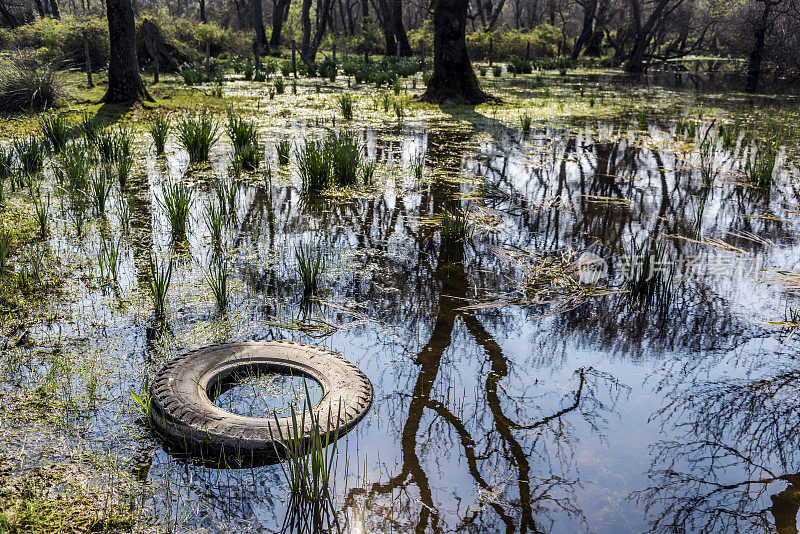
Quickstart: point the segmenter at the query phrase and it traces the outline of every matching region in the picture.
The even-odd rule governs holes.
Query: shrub
[[[514,74],[532,74],[532,65],[530,61],[517,57],[512,57],[509,61],[507,68],[508,72]]]
[[[32,109],[39,110],[60,106],[66,96],[61,78],[52,65],[46,65],[40,68],[28,57],[14,58],[9,62],[0,64],[0,112],[18,112]]]
[[[335,81],[337,73],[337,66],[333,59],[327,57],[318,65],[317,71],[320,77],[328,78],[331,82]]]

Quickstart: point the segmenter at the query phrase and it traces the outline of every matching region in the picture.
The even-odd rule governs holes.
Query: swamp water
[[[283,524],[288,498],[281,468],[216,469],[190,464],[168,453],[141,420],[130,392],[144,392],[149,377],[176,353],[215,342],[256,339],[290,339],[336,349],[371,378],[376,397],[368,416],[339,441],[334,503],[348,532],[518,532],[765,531],[795,523],[800,497],[798,341],[787,318],[797,304],[778,271],[798,271],[800,206],[791,142],[783,143],[771,187],[757,189],[743,183],[744,167],[757,156],[744,126],[725,144],[718,129],[733,124],[733,112],[699,118],[693,104],[670,114],[540,121],[524,136],[513,114],[499,119],[489,110],[463,111],[452,117],[398,121],[385,126],[336,122],[359,133],[367,159],[377,161],[375,184],[315,197],[302,192],[293,154],[289,166],[276,165],[273,142],[284,137],[297,144],[332,127],[310,118],[272,118],[261,126],[273,177],[266,183],[263,172],[235,177],[235,208],[225,224],[223,246],[231,270],[228,311],[219,314],[204,278],[214,252],[203,216],[215,196],[214,177],[227,177],[232,151],[224,140],[212,152],[212,170],[189,171],[187,154],[170,140],[166,158],[155,158],[146,135],[137,139],[137,167],[124,193],[112,196],[129,207],[130,230],[122,230],[119,202],[113,202],[106,223],[93,223],[81,238],[53,196],[49,248],[65,278],[63,291],[28,328],[32,345],[5,350],[2,386],[3,449],[24,469],[51,461],[79,463],[97,470],[97,489],[135,507],[157,531],[278,532]],[[302,405],[303,385],[290,381],[230,388],[216,402],[242,414],[276,407],[275,392],[289,392]],[[186,243],[176,247],[160,201],[163,185],[171,178],[189,184],[194,196]],[[165,329],[156,328],[147,289],[149,255],[175,260]],[[326,262],[319,297],[304,303],[294,250],[302,244],[322,251]],[[470,214],[471,236],[462,243],[443,243],[438,220],[456,204]],[[118,288],[103,282],[97,260],[103,242],[121,242]],[[424,157],[423,179],[416,181],[410,168],[417,157]],[[697,124],[691,137],[675,119]],[[596,291],[573,281],[584,274]],[[702,185],[710,167],[713,184]],[[534,268],[552,261],[547,273]]]

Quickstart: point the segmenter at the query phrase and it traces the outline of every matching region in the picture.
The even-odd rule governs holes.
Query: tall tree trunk
[[[577,60],[584,46],[588,44],[593,34],[593,24],[597,7],[597,0],[584,0],[583,9],[583,21],[582,30],[574,46],[571,56],[572,60]]]
[[[252,5],[253,25],[254,27],[257,46],[261,49],[268,45],[263,19],[263,13],[262,0],[252,0]]]
[[[291,0],[273,0],[273,20],[272,31],[269,43],[272,50],[277,50],[280,46],[281,33],[284,21],[287,19]]]
[[[7,26],[13,29],[18,27],[20,24],[18,20],[8,8],[2,0],[0,0],[0,16],[2,16]]]
[[[110,53],[108,75],[108,89],[102,101],[106,103],[133,103],[144,99],[152,100],[143,83],[140,76],[136,48],[135,24],[133,10],[130,0],[106,0],[106,5],[109,28],[109,35]]]
[[[200,22],[203,23],[207,23],[206,12],[206,4],[205,0],[199,0]]]
[[[315,60],[316,54],[325,32],[325,30],[328,26],[332,0],[317,0],[316,5],[316,19],[314,29],[312,26],[310,16],[310,10],[311,0],[304,0],[302,5],[301,16],[301,20],[303,33],[301,47],[301,60],[308,64],[312,64]]]
[[[761,72],[761,66],[763,58],[763,53],[769,20],[770,15],[773,4],[770,0],[764,0],[764,9],[758,25],[754,33],[755,40],[753,48],[749,56],[749,60],[747,72],[746,85],[747,92],[756,92]]]
[[[41,0],[34,0],[35,5],[40,18],[45,18],[46,14],[44,7]]]
[[[59,19],[61,18],[60,14],[60,10],[58,5],[57,0],[49,0],[51,13],[54,18]]]
[[[395,50],[391,52],[393,56],[398,53],[404,57],[408,57],[412,55],[411,48],[406,33],[403,22],[403,9],[402,0],[389,0],[390,4],[390,15],[395,41]]]
[[[425,92],[420,98],[425,101],[439,103],[462,102],[473,104],[484,102],[490,98],[480,87],[472,67],[465,40],[468,0],[436,0],[433,4],[434,50],[434,70]]]

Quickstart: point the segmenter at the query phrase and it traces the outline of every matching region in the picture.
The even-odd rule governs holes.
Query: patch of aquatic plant
[[[220,257],[216,257],[211,263],[208,271],[205,275],[205,279],[215,299],[218,310],[223,311],[227,308],[228,302],[228,275],[229,277],[227,262]]]
[[[632,237],[630,247],[626,252],[624,269],[625,287],[632,298],[636,298],[646,304],[659,306],[668,304],[674,291],[674,270],[671,266],[665,273],[665,266],[670,265],[664,247],[655,243],[651,240],[643,240],[640,244]]]
[[[403,120],[406,115],[405,100],[401,98],[394,99],[392,104],[394,111],[395,115],[399,120]]]
[[[752,184],[763,189],[767,189],[771,187],[773,179],[774,170],[778,155],[778,143],[774,140],[767,140],[752,151],[745,165],[745,172],[747,180]]]
[[[112,170],[108,167],[103,167],[96,173],[90,183],[90,193],[94,207],[97,213],[101,215],[105,214],[108,199],[109,199],[113,183],[111,175]]]
[[[171,121],[169,115],[160,111],[154,117],[150,124],[150,128],[149,129],[157,155],[162,155],[165,151],[166,142],[168,138],[171,128]]]
[[[700,153],[700,169],[703,187],[711,188],[720,170],[715,166],[717,144],[715,139],[709,135],[712,126],[709,126],[699,147]]]
[[[166,310],[167,296],[171,280],[173,269],[173,262],[170,258],[169,263],[162,260],[159,264],[151,255],[149,262],[148,287],[153,303],[156,316],[162,319],[166,316]]]
[[[525,112],[519,118],[522,131],[525,136],[529,134],[532,123],[532,118],[529,113]]]
[[[251,172],[257,170],[259,166],[261,158],[261,153],[260,148],[256,145],[246,145],[238,150],[234,157],[233,166],[235,173],[238,174],[242,172]]]
[[[498,65],[496,65],[492,67],[492,72],[494,77],[501,77],[502,73],[502,67]]]
[[[323,141],[307,140],[302,147],[299,147],[296,151],[296,157],[297,165],[303,184],[304,189],[311,191],[315,191],[323,189],[328,184],[331,173],[331,162],[327,152],[328,144]]]
[[[274,415],[281,445],[281,451],[275,446],[276,454],[285,459],[281,464],[282,472],[290,493],[290,501],[283,527],[293,532],[322,532],[339,531],[337,518],[332,499],[332,488],[334,461],[337,456],[337,443],[340,431],[339,423],[343,408],[340,402],[336,415],[328,406],[327,413],[316,414],[307,385],[305,389],[305,399],[302,410],[299,415],[294,406],[290,406],[291,427],[285,432]],[[303,438],[307,428],[312,428],[309,439]]]
[[[101,242],[100,250],[98,254],[98,262],[100,269],[102,278],[113,283],[117,283],[120,263],[121,240],[105,239]]]
[[[362,178],[363,183],[367,185],[371,185],[374,180],[374,176],[376,168],[376,162],[371,160],[366,160],[362,162],[360,167]]]
[[[422,154],[416,154],[412,156],[410,162],[410,166],[414,179],[418,181],[422,179],[424,170],[425,160],[425,156]]]
[[[289,162],[291,146],[290,141],[285,139],[277,142],[276,147],[277,156],[279,165],[287,165]]]
[[[47,194],[46,198],[42,196],[41,189],[35,188],[31,192],[37,224],[39,231],[39,237],[42,238],[46,237],[48,230],[49,211],[50,209],[50,193]]]
[[[0,228],[0,276],[9,269],[9,259],[11,254],[12,240],[12,235],[11,231],[5,228]]]
[[[226,215],[231,216],[235,214],[236,202],[238,191],[238,185],[234,180],[228,179],[219,179],[214,183],[214,188],[221,212]]]
[[[309,244],[302,244],[295,247],[295,256],[297,263],[297,268],[303,287],[303,293],[305,297],[318,293],[321,276],[325,268],[325,262],[322,250],[316,250]]]
[[[467,213],[458,206],[453,206],[452,209],[445,209],[442,211],[441,226],[441,232],[442,240],[446,243],[451,243],[465,240],[470,230],[470,225]]]
[[[215,250],[220,250],[221,248],[225,216],[224,212],[215,202],[209,202],[206,207],[205,216],[205,220],[211,239],[211,243]]]
[[[22,266],[17,274],[18,283],[21,289],[30,290],[36,286],[41,284],[45,270],[44,265],[44,261],[45,249],[40,244],[36,244],[28,253]]]
[[[38,174],[43,170],[45,159],[47,152],[47,143],[43,139],[30,136],[15,139],[12,144],[15,153],[22,173],[28,176],[33,176]]]
[[[283,77],[276,77],[274,83],[274,89],[276,94],[280,95],[284,94],[285,90],[285,81]]]
[[[341,110],[343,118],[350,121],[353,117],[354,99],[351,93],[343,93],[337,97],[337,101]]]
[[[56,176],[61,186],[71,193],[78,191],[83,192],[87,192],[90,178],[93,167],[93,163],[91,155],[91,146],[84,142],[73,142],[64,149],[56,161],[56,164],[54,168]]]
[[[357,183],[358,179],[358,173],[363,155],[363,147],[356,133],[348,131],[341,131],[330,135],[326,140],[327,147],[325,152],[330,158],[331,176],[336,183],[343,186],[353,185]]]
[[[182,183],[177,182],[164,185],[163,190],[163,196],[161,204],[169,220],[172,231],[173,238],[178,241],[185,239],[188,220],[192,202],[192,194],[190,189]]]
[[[255,122],[247,120],[236,114],[231,110],[228,111],[228,122],[226,126],[226,132],[231,141],[236,155],[242,148],[251,145],[258,146],[259,140],[258,130]]]
[[[179,121],[177,126],[178,134],[178,140],[182,147],[188,152],[190,163],[197,163],[207,161],[209,157],[210,150],[219,138],[219,131],[214,121],[213,115],[209,111],[205,110],[194,117],[185,118]]]
[[[69,141],[72,135],[72,127],[62,115],[52,114],[41,118],[39,126],[41,137],[48,141],[54,153],[60,153]]]
[[[84,137],[86,141],[91,144],[95,144],[98,136],[105,127],[94,117],[87,113],[84,113],[78,125],[78,129]]]

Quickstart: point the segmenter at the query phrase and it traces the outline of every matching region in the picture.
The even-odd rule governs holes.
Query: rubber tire
[[[338,432],[341,437],[367,414],[373,399],[373,388],[367,377],[355,366],[335,353],[319,347],[286,341],[250,341],[215,345],[188,352],[167,363],[156,375],[150,387],[151,402],[150,417],[155,427],[168,443],[201,463],[236,467],[276,461],[286,449],[282,441],[293,434],[291,417],[249,417],[228,412],[216,406],[209,398],[208,391],[228,378],[234,371],[254,366],[262,370],[310,377],[321,385],[324,394],[314,409],[320,428],[314,427],[307,419],[302,438],[308,440],[314,432],[323,433],[330,414],[331,428],[335,427],[338,417]]]

